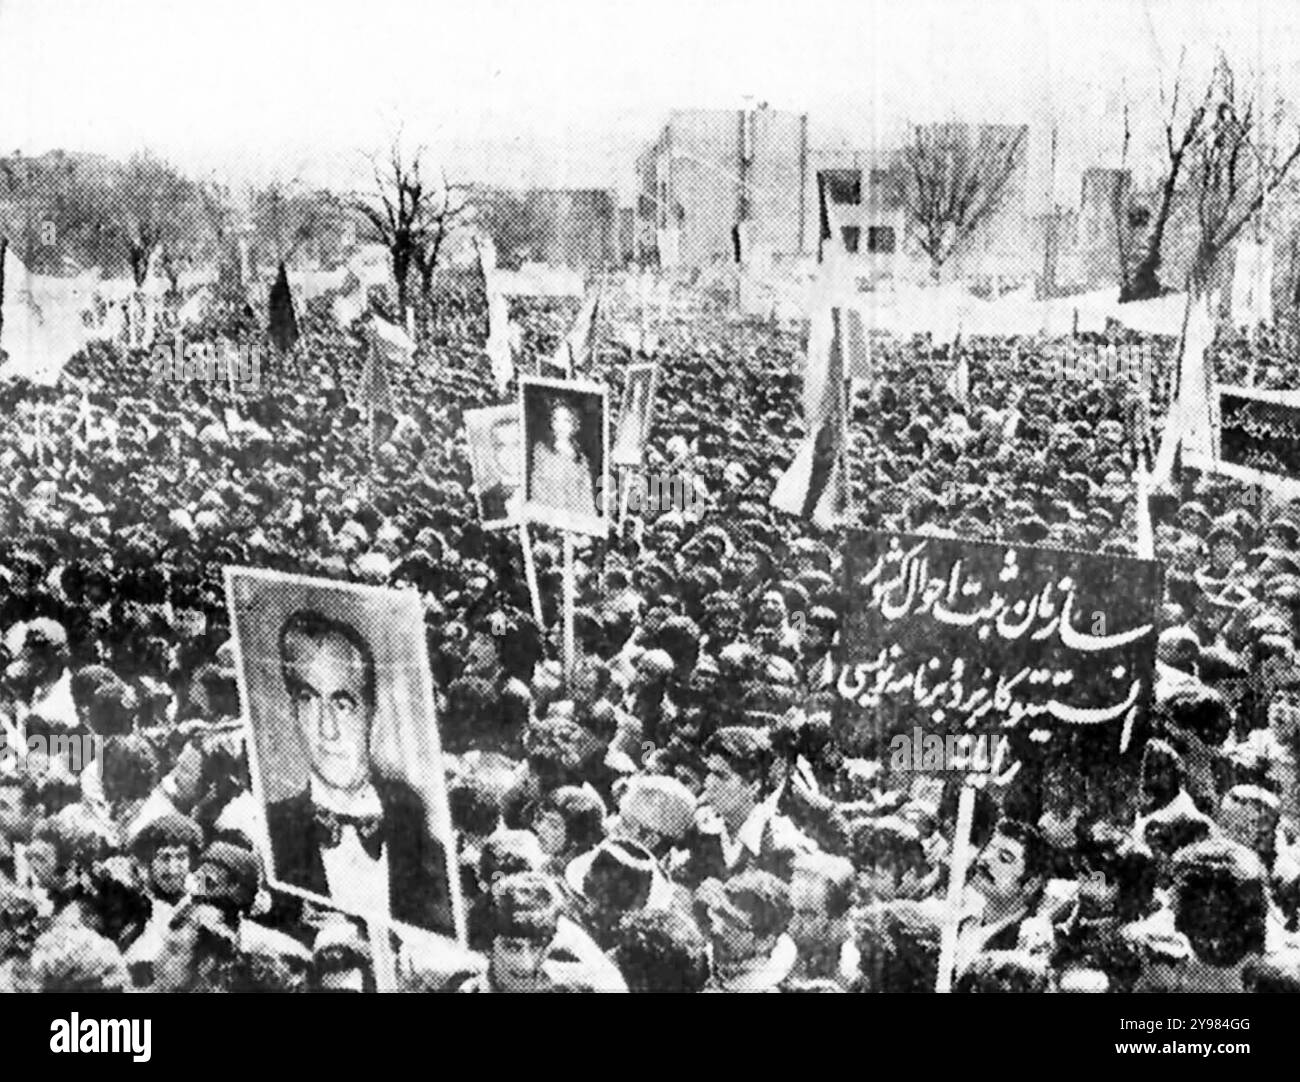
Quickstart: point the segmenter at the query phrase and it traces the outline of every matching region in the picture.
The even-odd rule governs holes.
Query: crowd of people
[[[291,354],[268,353],[256,393],[204,379],[156,381],[146,352],[98,342],[72,360],[57,388],[1,387],[0,524],[1,721],[28,746],[0,763],[0,987],[16,990],[933,991],[938,981],[961,773],[901,774],[885,756],[889,730],[840,724],[833,650],[845,608],[840,535],[770,508],[772,484],[795,452],[806,328],[737,316],[721,298],[683,279],[650,319],[660,375],[645,470],[691,479],[692,508],[642,507],[576,556],[575,671],[562,674],[560,536],[539,529],[532,544],[543,623],[535,621],[515,531],[486,532],[477,520],[460,414],[495,402],[481,288],[471,278],[444,286],[430,331],[412,361],[389,368],[396,412],[375,439],[360,379],[367,348],[361,325],[341,327],[314,301]],[[1149,739],[1129,757],[1129,799],[1118,803],[1061,781],[1069,762],[978,789],[953,967],[956,992],[1300,989],[1300,822],[1296,768],[1300,745],[1300,511],[1235,483],[1185,470],[1151,501],[1164,587]],[[380,931],[271,888],[250,775],[222,573],[233,564],[419,590],[422,598],[467,935],[458,946]],[[923,342],[876,342],[876,379],[853,398],[849,452],[852,524],[1122,554],[1135,552],[1134,471],[1141,431],[1132,382],[1060,379],[1043,342],[967,342],[970,394],[959,402],[949,388],[953,358]],[[1265,331],[1216,345],[1224,376],[1295,387],[1295,365]],[[613,281],[586,377],[608,382],[617,401],[632,354],[612,328],[644,316]],[[514,299],[526,371],[553,351],[576,305]],[[234,309],[187,329],[188,336],[266,342],[250,311]],[[88,736],[100,754],[79,771],[67,751],[37,756],[31,740]],[[1168,406],[1173,344],[1157,341],[1156,431]]]

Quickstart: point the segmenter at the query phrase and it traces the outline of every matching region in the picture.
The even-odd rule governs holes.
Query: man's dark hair
[[[644,910],[626,915],[618,925],[612,957],[631,992],[691,993],[701,991],[707,982],[709,973],[706,941],[696,925],[676,909]]]
[[[989,951],[978,955],[956,981],[955,990],[960,993],[1025,993],[1046,991],[1049,983],[1049,972],[1045,962],[1026,952],[1020,951]]]
[[[177,812],[168,812],[149,822],[139,831],[131,845],[131,851],[137,858],[146,861],[151,860],[159,848],[184,846],[190,849],[192,854],[197,853],[203,843],[202,829],[192,819]]]
[[[1003,818],[998,823],[993,833],[1015,841],[1021,844],[1024,850],[1025,871],[1023,880],[1027,881],[1037,878],[1044,878],[1049,874],[1051,866],[1051,852],[1049,846],[1036,826],[1019,820]]]
[[[1174,858],[1175,928],[1187,937],[1200,958],[1219,966],[1234,964],[1249,953],[1261,954],[1264,950],[1268,909],[1266,874],[1257,856],[1247,848],[1227,839],[1211,838],[1182,849]]]
[[[555,936],[558,926],[559,904],[550,882],[545,876],[534,872],[522,872],[500,879],[492,888],[492,937],[517,937],[539,942],[548,942]]]
[[[376,679],[374,655],[369,645],[357,630],[348,623],[312,610],[299,610],[288,616],[281,628],[279,638],[279,653],[286,683],[291,680],[286,662],[287,652],[286,646],[289,635],[299,635],[316,644],[329,637],[340,638],[357,651],[362,660],[363,674],[363,694],[367,705],[373,709],[376,704]]]
[[[568,847],[579,852],[586,851],[599,843],[604,836],[605,808],[599,797],[589,789],[576,786],[562,786],[543,798],[538,811],[555,811],[563,819]]]
[[[748,916],[753,934],[761,940],[780,935],[788,927],[792,914],[788,885],[783,880],[769,872],[753,869],[730,878],[723,885],[723,890],[729,902]]]
[[[940,948],[940,925],[938,919],[918,902],[898,900],[871,905],[864,910],[856,923],[856,940],[860,955],[860,974],[866,988],[873,992],[933,992],[936,986]]]
[[[1124,831],[1107,823],[1097,823],[1080,833],[1077,846],[1078,858],[1087,871],[1104,875],[1118,886],[1117,917],[1125,923],[1139,920],[1151,911],[1157,879],[1157,869],[1153,854]]]
[[[771,744],[766,731],[740,726],[730,726],[719,729],[710,736],[704,747],[704,757],[719,756],[746,782],[760,782],[760,791],[766,786],[773,759]]]
[[[499,799],[489,788],[471,777],[452,784],[448,790],[448,803],[453,827],[457,832],[479,836],[489,836],[499,825],[501,812]]]

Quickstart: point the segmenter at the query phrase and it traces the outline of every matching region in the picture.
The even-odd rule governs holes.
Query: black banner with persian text
[[[844,568],[848,605],[838,653],[837,729],[858,752],[888,758],[891,739],[917,734],[971,734],[998,740],[1007,754],[985,768],[1008,775],[1017,762],[1035,769],[1058,763],[1080,778],[1101,778],[1121,763],[1136,764],[1146,739],[1153,681],[1162,567],[1153,561],[1019,545],[857,530],[848,536]]]
[[[1300,407],[1273,401],[1268,401],[1222,389],[1219,400],[1220,438],[1220,457],[1227,463],[1294,480],[1300,480]]]

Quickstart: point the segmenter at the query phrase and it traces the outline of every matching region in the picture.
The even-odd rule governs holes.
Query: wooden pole
[[[575,603],[576,591],[574,557],[574,542],[571,534],[565,531],[563,542],[563,656],[564,678],[566,689],[572,690],[575,664]]]
[[[539,631],[544,633],[545,627],[538,583],[530,536],[526,522],[521,522],[518,528],[526,579],[530,594],[533,615]]]
[[[944,926],[942,932],[939,966],[935,991],[939,993],[950,993],[952,988],[967,871],[970,861],[971,833],[976,789],[973,781],[968,778],[963,783],[959,798],[953,857],[951,864]]]
[[[377,992],[394,992],[398,990],[395,959],[387,923],[376,920],[367,921],[367,928],[371,949]]]

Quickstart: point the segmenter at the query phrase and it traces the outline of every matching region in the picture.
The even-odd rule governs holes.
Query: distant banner
[[[494,269],[494,288],[506,296],[568,297],[582,297],[585,291],[583,277],[579,272],[566,267],[551,266],[543,264],[526,264],[517,271]]]
[[[845,554],[846,616],[838,658],[839,724],[849,744],[875,741],[881,751],[893,737],[917,732],[1007,738],[1004,759],[989,766],[1008,774],[1021,761],[1071,760],[1084,775],[1140,756],[1153,688],[1156,636],[1155,610],[1161,595],[1161,569],[1154,561],[958,539],[857,530],[849,535]]]
[[[1275,490],[1280,487],[1300,486],[1300,392],[1273,392],[1219,385],[1219,409],[1218,456],[1223,469],[1216,470]]]

